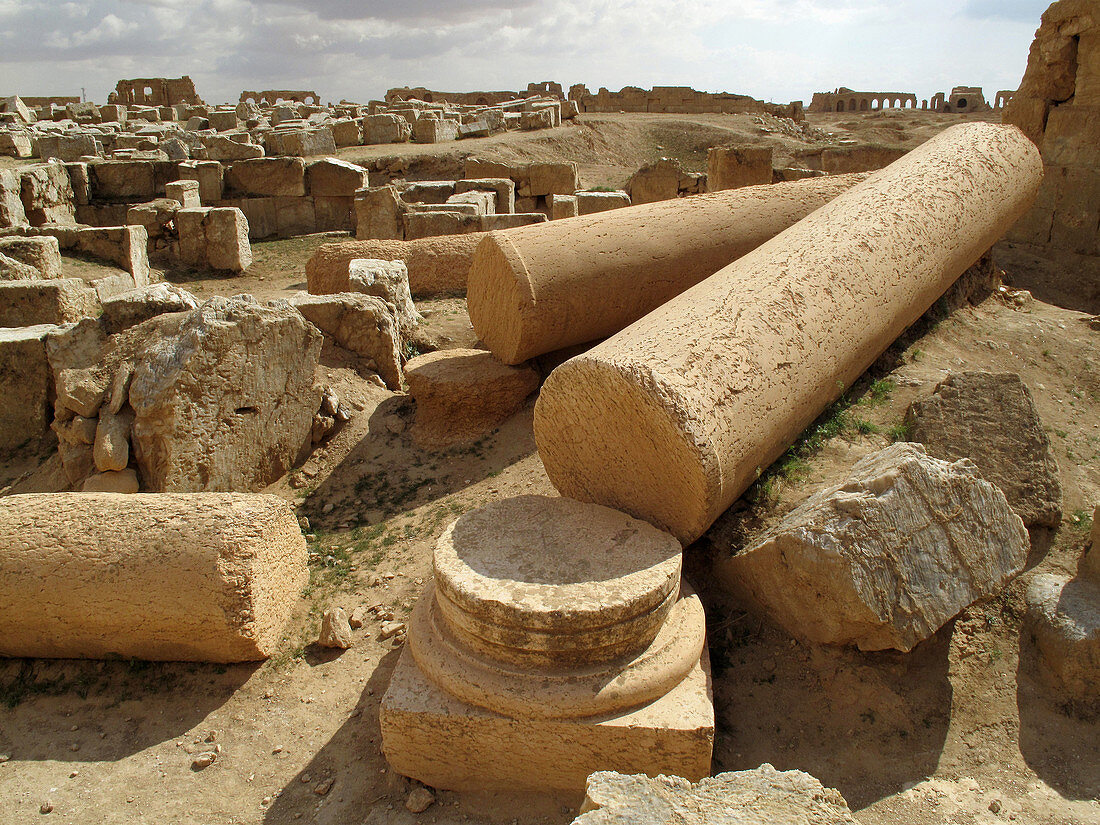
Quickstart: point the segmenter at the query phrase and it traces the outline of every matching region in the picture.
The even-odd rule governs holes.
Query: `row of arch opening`
[[[836,102],[836,112],[875,111],[887,108],[906,108],[913,109],[917,108],[917,102],[915,98],[901,97],[865,97],[861,98],[854,97],[846,99],[841,99]]]

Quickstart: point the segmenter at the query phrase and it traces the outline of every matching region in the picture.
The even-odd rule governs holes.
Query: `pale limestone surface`
[[[10,450],[46,435],[49,428],[49,387],[51,374],[47,358],[45,341],[47,334],[57,329],[52,325],[38,325],[28,327],[0,328],[0,384],[4,389],[4,403],[0,408],[0,450]]]
[[[813,776],[798,770],[779,771],[766,763],[754,770],[721,773],[693,784],[680,777],[633,775],[602,771],[588,777],[582,809],[572,825],[855,825],[855,821],[843,796],[837,790],[826,788]]]
[[[8,496],[0,502],[0,656],[107,658],[231,662],[264,659],[277,648],[285,622],[308,579],[306,544],[290,504],[278,497],[240,494],[124,495],[100,493],[62,493]]]
[[[969,457],[978,468],[982,477],[999,487],[1027,526],[1035,525],[1057,527],[1062,515],[1062,494],[1057,463],[1028,388],[1017,373],[964,372],[951,374],[937,386],[932,396],[914,401],[908,409],[905,420],[909,428],[909,440],[923,443],[930,455],[950,461]]]
[[[58,239],[50,236],[37,236],[27,237],[15,236],[0,239],[0,254],[19,261],[34,268],[42,279],[62,278],[62,263]]]
[[[401,388],[403,375],[401,361],[401,336],[393,308],[380,298],[353,292],[345,292],[332,295],[314,295],[299,293],[290,298],[290,303],[309,321],[321,330],[340,346],[366,359],[370,368],[376,371],[389,389],[396,391]]]
[[[475,330],[497,357],[507,363],[516,363],[544,353],[610,336],[765,242],[849,188],[864,176],[840,176],[650,203],[573,220],[557,221],[491,234],[478,246],[469,268],[468,307]]]
[[[849,190],[805,219],[596,347],[556,368],[545,383],[535,410],[535,437],[548,477],[563,495],[624,510],[676,535],[685,545],[698,538],[841,391],[848,386],[978,258],[1032,202],[1043,173],[1039,153],[1017,128],[970,122],[952,127]]]
[[[322,334],[285,301],[260,304],[248,295],[227,299],[216,296],[185,316],[163,316],[179,328],[166,330],[162,340],[150,342],[136,360],[128,397],[136,415],[132,428],[132,445],[145,489],[161,492],[250,491],[261,489],[288,471],[309,446],[312,420],[321,402],[313,381],[322,343]],[[143,328],[131,328],[131,333],[139,337]]]
[[[449,349],[420,355],[407,362],[405,369],[409,392],[416,401],[416,417],[412,435],[423,445],[438,447],[475,439],[491,431],[519,410],[539,383],[538,374],[528,366],[516,367],[500,363],[489,352],[481,350]]]
[[[373,295],[382,299],[393,307],[402,334],[407,335],[419,322],[421,318],[413,303],[410,289],[408,272],[405,262],[398,260],[392,261],[360,258],[352,260],[349,265],[349,291]]]
[[[1027,591],[1028,621],[1046,669],[1066,694],[1073,698],[1088,702],[1100,701],[1100,580],[1083,576],[1071,579],[1063,575],[1041,574],[1032,578]]]
[[[853,644],[864,650],[894,648],[906,652],[975,601],[998,593],[1024,566],[1030,545],[1027,532],[1000,489],[982,478],[968,458],[952,464],[927,456],[920,444],[899,443],[861,459],[843,482],[814,494],[766,532],[750,547],[718,565],[724,580],[794,636],[817,643]]]
[[[349,291],[349,263],[355,259],[402,260],[407,266],[411,295],[425,297],[458,294],[464,294],[474,250],[485,233],[461,234],[418,239],[409,241],[395,240],[361,240],[321,245],[306,264],[308,290],[315,295]]]

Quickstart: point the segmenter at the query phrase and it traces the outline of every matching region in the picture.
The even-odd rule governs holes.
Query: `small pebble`
[[[41,803],[40,808],[40,814],[48,814],[53,811],[53,804],[51,800],[47,799]]]
[[[323,796],[327,795],[333,786],[335,779],[330,777],[317,784],[313,789],[313,791],[316,795]]]
[[[410,811],[414,813],[420,813],[424,811],[436,801],[433,793],[427,788],[418,786],[411,790],[405,802],[405,807]]]
[[[192,762],[192,769],[197,771],[202,770],[211,765],[217,760],[217,754],[212,751],[206,751],[196,756]]]
[[[999,814],[1002,808],[1002,802],[998,799],[994,799],[989,804],[988,808],[991,812],[995,814]]]
[[[282,745],[279,745],[274,748],[273,748],[272,752],[273,754],[277,754],[281,753],[284,749]]]

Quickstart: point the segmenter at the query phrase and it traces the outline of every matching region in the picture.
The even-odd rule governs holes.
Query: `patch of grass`
[[[1071,523],[1075,529],[1088,534],[1091,531],[1093,522],[1093,515],[1091,511],[1084,509],[1078,509],[1073,512],[1070,519]]]
[[[911,427],[907,422],[902,422],[890,426],[887,430],[887,435],[893,442],[908,441],[911,435]]]

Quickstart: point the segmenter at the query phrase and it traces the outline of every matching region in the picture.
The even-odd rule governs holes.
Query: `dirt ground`
[[[1100,495],[1100,360],[1088,312],[1036,301],[1018,303],[995,295],[943,317],[931,315],[883,356],[834,412],[837,433],[791,474],[770,474],[685,553],[686,569],[707,602],[716,717],[714,772],[753,768],[764,762],[807,771],[842,792],[863,825],[960,825],[1010,822],[1058,825],[1100,823],[1100,717],[1064,701],[1044,677],[1023,619],[1026,584],[1037,572],[1076,570]],[[351,421],[270,492],[293,500],[310,522],[311,576],[279,654],[263,664],[224,666],[173,663],[12,660],[0,662],[0,823],[226,823],[569,823],[580,798],[436,792],[436,804],[417,816],[403,808],[410,783],[388,771],[380,750],[378,708],[401,644],[377,638],[383,616],[406,617],[430,572],[432,543],[451,519],[486,502],[523,493],[554,493],[535,450],[530,406],[478,442],[435,452],[416,447],[407,431],[416,411],[408,396],[377,388],[346,352],[325,347],[320,376],[356,411]],[[1065,517],[1059,530],[1034,530],[1028,568],[1002,594],[963,613],[910,653],[865,653],[800,644],[742,610],[710,572],[714,563],[815,490],[838,479],[862,456],[905,434],[900,427],[906,407],[953,370],[1018,371],[1031,389],[1061,468]],[[607,116],[589,116],[552,134],[509,135],[494,144],[494,158],[578,159],[586,185],[621,185],[631,169],[659,154],[691,156],[738,116]],[[323,236],[254,244],[255,266],[237,279],[175,272],[172,278],[201,297],[248,292],[270,299],[304,288],[304,262]],[[475,344],[462,298],[419,302],[427,337],[443,348]],[[331,606],[378,606],[347,652],[315,647],[321,612]],[[911,114],[918,125],[896,132],[910,146],[942,127],[941,116]],[[848,114],[846,130],[879,140],[884,116]],[[222,748],[215,764],[193,771],[192,757],[213,744]],[[69,261],[70,274],[101,275],[93,263]],[[12,463],[3,474],[9,480],[22,471]],[[840,129],[822,117],[818,127]]]

